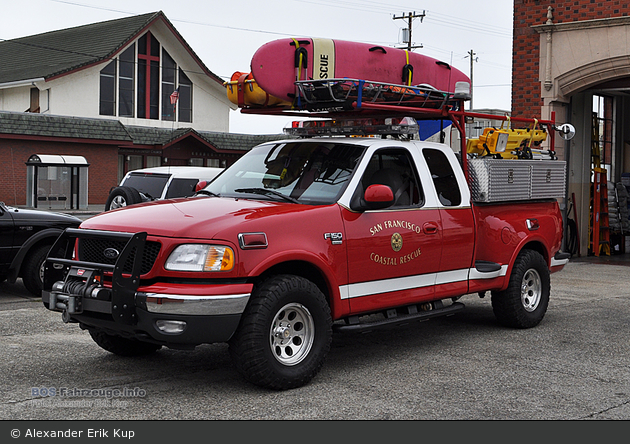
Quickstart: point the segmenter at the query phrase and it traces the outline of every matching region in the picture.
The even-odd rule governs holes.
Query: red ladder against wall
[[[593,169],[594,175],[594,179],[592,187],[592,213],[591,242],[591,252],[596,256],[601,256],[599,254],[610,255],[610,240],[609,225],[608,204],[607,181],[607,173],[606,169],[597,167]]]

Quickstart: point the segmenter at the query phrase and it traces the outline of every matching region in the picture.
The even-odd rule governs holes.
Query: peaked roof
[[[109,59],[130,42],[136,38],[157,20],[162,20],[209,77],[222,84],[223,80],[206,67],[163,13],[163,11],[151,13],[64,29],[0,42],[0,84],[4,83],[41,78],[48,79]]]

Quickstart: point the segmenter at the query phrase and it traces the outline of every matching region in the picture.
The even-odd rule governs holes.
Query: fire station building
[[[630,235],[627,193],[630,188],[630,37],[630,4],[624,1],[610,0],[580,0],[562,1],[514,0],[514,22],[512,88],[512,116],[551,118],[554,113],[557,124],[570,123],[575,127],[576,135],[569,143],[557,136],[555,149],[561,159],[567,161],[568,194],[567,203],[574,202],[574,208],[566,216],[576,222],[579,234],[579,251],[582,256],[621,253],[625,250],[625,236]],[[592,191],[603,185],[600,195],[601,213],[594,214]],[[598,245],[591,245],[594,229],[601,233]]]

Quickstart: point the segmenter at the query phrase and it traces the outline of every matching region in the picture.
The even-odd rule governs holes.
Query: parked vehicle
[[[199,182],[209,182],[221,172],[224,168],[179,166],[162,166],[129,171],[119,185],[111,190],[105,206],[105,211],[149,201],[191,196],[195,193],[195,189]]]
[[[82,221],[78,218],[70,215],[40,210],[22,209],[9,206],[0,201],[0,282],[8,279],[13,284],[20,276],[26,288],[35,296],[41,296],[43,285],[43,265],[50,248],[55,241],[64,230],[69,227],[77,228]]]
[[[550,273],[561,270],[569,256],[561,253],[562,217],[555,198],[479,204],[471,203],[471,193],[459,161],[449,146],[427,142],[355,137],[318,137],[279,141],[255,147],[193,198],[151,203],[123,211],[103,213],[84,222],[78,230],[67,230],[58,242],[72,244],[78,238],[77,263],[64,262],[65,270],[51,269],[43,301],[49,309],[62,311],[65,321],[78,322],[103,349],[125,356],[151,353],[163,346],[185,348],[204,343],[228,342],[237,369],[251,382],[279,390],[305,384],[318,372],[329,349],[333,329],[354,331],[456,313],[465,306],[456,300],[466,294],[491,292],[494,312],[500,323],[517,328],[532,328],[544,318],[550,295]],[[539,161],[501,160],[514,163]]]

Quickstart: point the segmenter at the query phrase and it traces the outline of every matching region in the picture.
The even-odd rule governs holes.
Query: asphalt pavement
[[[234,371],[226,344],[203,345],[192,351],[163,349],[151,356],[139,358],[120,358],[101,349],[75,324],[63,324],[60,314],[46,310],[38,298],[31,297],[21,284],[0,283],[0,417],[6,420],[483,420],[630,420],[630,343],[628,329],[630,318],[630,268],[624,265],[601,264],[578,260],[570,262],[562,272],[552,275],[552,294],[547,315],[539,326],[526,330],[503,329],[494,319],[489,297],[465,296],[460,300],[467,308],[453,316],[369,333],[335,333],[329,356],[320,374],[307,386],[284,392],[269,391],[248,384]]]

